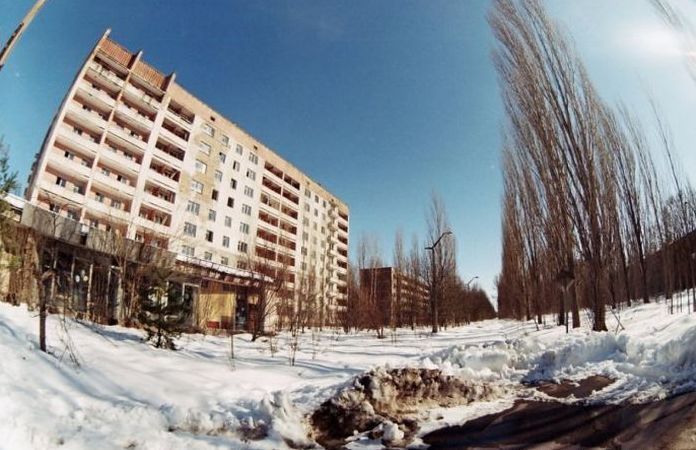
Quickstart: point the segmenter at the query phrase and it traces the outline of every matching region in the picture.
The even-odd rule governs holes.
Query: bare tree
[[[430,310],[431,325],[433,333],[438,333],[439,327],[440,303],[447,301],[446,296],[450,294],[449,286],[456,274],[455,245],[444,202],[438,194],[433,193],[426,218],[428,233],[428,240],[431,247],[429,268],[425,268],[426,279],[429,285],[431,295]]]

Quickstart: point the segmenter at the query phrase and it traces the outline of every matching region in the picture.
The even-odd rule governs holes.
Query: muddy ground
[[[590,448],[631,449],[696,449],[696,393],[688,393],[661,401],[638,405],[569,405],[555,402],[517,401],[511,409],[472,420],[462,425],[441,429],[428,434],[422,439],[433,449],[504,448]],[[544,384],[538,389],[554,397],[567,397],[571,395],[580,398],[607,385],[611,380],[601,377],[591,377],[575,386],[569,382],[558,385]]]
[[[499,394],[499,388],[486,383],[476,383],[445,374],[436,369],[408,368],[404,369],[377,369],[357,377],[353,382],[334,397],[323,403],[311,416],[311,421],[314,439],[326,449],[339,449],[344,447],[345,439],[357,433],[369,432],[370,439],[381,439],[384,444],[391,447],[401,447],[406,445],[418,430],[418,419],[419,413],[432,407],[451,407],[489,399]]]

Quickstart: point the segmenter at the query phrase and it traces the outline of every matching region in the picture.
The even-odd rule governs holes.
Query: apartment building
[[[374,267],[360,270],[359,275],[360,288],[363,298],[377,306],[375,310],[381,315],[380,320],[383,325],[395,325],[400,327],[410,325],[421,325],[428,322],[429,289],[423,281],[409,276],[393,267]]]
[[[271,149],[177,84],[175,74],[165,75],[144,61],[142,52],[132,52],[112,40],[108,29],[87,57],[70,88],[33,163],[25,196],[29,203],[84,224],[91,229],[111,232],[175,252],[179,260],[213,272],[234,273],[237,277],[260,260],[285,274],[288,295],[292,296],[299,276],[311,280],[324,299],[327,320],[345,306],[349,219],[348,206]],[[200,295],[216,299],[216,312],[208,322],[214,328],[239,309],[235,286],[227,286],[213,273],[201,282]]]

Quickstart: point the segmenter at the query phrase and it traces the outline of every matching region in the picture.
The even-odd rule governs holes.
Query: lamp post
[[[437,270],[435,262],[435,250],[445,235],[452,235],[452,231],[444,231],[438,238],[433,244],[434,245],[424,248],[431,251],[431,258],[432,270],[431,274],[432,278],[431,293],[430,291],[431,301],[431,311],[432,329],[432,333],[437,333],[439,328],[438,323],[438,316],[439,310],[437,288]]]
[[[466,288],[468,289],[471,283],[475,280],[479,278],[479,276],[475,276],[473,277],[466,283],[465,284]]]
[[[3,68],[14,46],[36,15],[43,6],[46,0],[37,0],[35,3],[14,31],[4,46],[0,51],[0,70]]]

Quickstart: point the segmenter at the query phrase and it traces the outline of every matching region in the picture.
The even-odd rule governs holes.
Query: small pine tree
[[[10,224],[12,220],[9,216],[10,206],[5,200],[5,196],[18,188],[17,173],[10,170],[8,148],[4,143],[2,137],[0,137],[0,246],[0,250],[4,250],[13,242]]]
[[[176,350],[174,339],[179,336],[184,329],[191,312],[191,304],[176,285],[167,281],[170,274],[170,270],[154,268],[149,280],[145,283],[141,293],[142,297],[140,308],[139,321],[147,333],[147,341],[151,342],[155,347]]]

